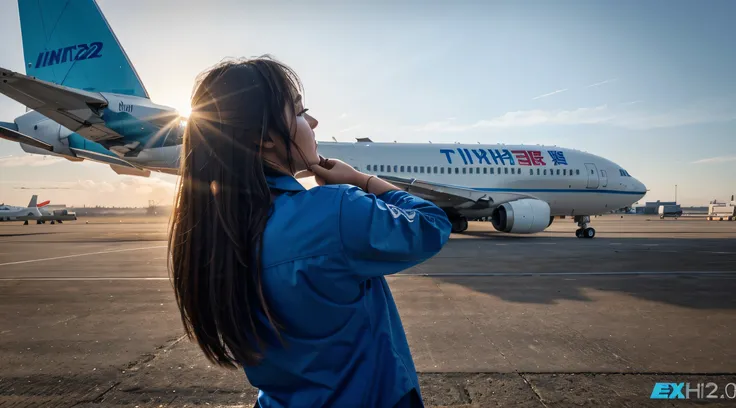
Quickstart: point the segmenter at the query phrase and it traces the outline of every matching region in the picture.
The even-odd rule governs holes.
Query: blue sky
[[[736,193],[736,49],[732,44],[736,34],[736,1],[616,1],[362,2],[209,1],[206,8],[194,1],[100,0],[100,6],[156,103],[186,108],[196,74],[225,57],[255,56],[268,52],[294,68],[304,82],[307,107],[321,121],[316,133],[319,140],[353,141],[355,137],[369,137],[377,141],[553,144],[585,150],[618,162],[651,190],[644,200],[673,200],[675,183],[678,187],[678,199],[685,205],[703,205],[715,198],[723,200]],[[18,187],[59,187],[38,192],[46,199],[65,204],[146,205],[149,199],[170,203],[175,177],[158,176],[148,179],[118,176],[105,165],[30,157],[12,143],[0,140],[0,202],[26,204],[31,193]],[[0,0],[1,67],[24,72],[16,1]],[[0,95],[0,120],[10,121],[25,111],[22,106]]]

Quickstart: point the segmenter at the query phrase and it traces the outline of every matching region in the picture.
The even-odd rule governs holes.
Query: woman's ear
[[[274,149],[276,146],[273,136],[269,131],[264,137],[262,143],[262,149],[267,150]]]
[[[269,139],[265,139],[262,144],[262,148],[264,149],[268,149],[269,150],[274,148],[275,147],[275,143]]]

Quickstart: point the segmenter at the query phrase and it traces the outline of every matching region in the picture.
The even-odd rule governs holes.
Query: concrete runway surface
[[[676,407],[696,404],[694,391],[689,401],[650,399],[655,382],[715,383],[704,390],[715,397],[706,406],[736,406],[724,393],[736,394],[736,222],[711,222],[700,219],[665,220],[629,215],[593,218],[598,237],[591,240],[574,238],[575,223],[557,219],[548,231],[527,237],[496,233],[488,223],[473,223],[466,234],[455,235],[441,253],[426,263],[388,278],[409,338],[427,406],[479,407],[494,406],[550,407],[581,406],[617,406]],[[252,406],[257,391],[249,386],[242,371],[229,371],[211,366],[196,346],[184,338],[165,264],[166,218],[114,218],[89,217],[59,225],[0,223],[0,407],[50,406],[67,407]]]

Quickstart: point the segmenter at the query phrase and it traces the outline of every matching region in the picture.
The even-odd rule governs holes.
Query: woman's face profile
[[[294,101],[294,112],[287,112],[287,118],[290,122],[288,124],[290,128],[295,130],[292,141],[296,145],[291,149],[294,162],[297,171],[305,170],[314,165],[318,164],[320,161],[317,151],[317,143],[315,137],[314,129],[318,125],[318,121],[306,112],[301,95],[298,95]],[[300,150],[304,157],[299,154]]]

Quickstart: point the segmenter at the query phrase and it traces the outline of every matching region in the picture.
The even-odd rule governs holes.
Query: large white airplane
[[[453,233],[467,230],[469,220],[490,220],[496,230],[508,233],[530,234],[543,231],[551,224],[555,216],[572,216],[580,228],[575,233],[580,238],[594,238],[595,230],[588,226],[591,215],[603,214],[632,205],[646,194],[646,186],[614,162],[592,154],[555,146],[374,143],[368,139],[354,143],[320,142],[318,148],[321,155],[340,159],[360,170],[385,179],[416,195],[432,201],[445,210],[452,222]]]
[[[18,0],[19,7],[26,75],[0,68],[0,92],[28,107],[30,111],[11,122],[0,122],[0,137],[20,143],[23,150],[29,153],[59,156],[72,161],[90,160],[107,164],[117,173],[148,177],[151,171],[177,174],[184,122],[175,109],[153,103],[133,66],[95,1],[91,0]],[[613,162],[594,155],[564,148],[539,146],[402,144],[361,142],[355,143],[320,143],[319,150],[324,156],[339,158],[366,172],[378,175],[413,193],[433,201],[446,211],[453,221],[453,231],[465,232],[469,220],[489,219],[497,230],[510,233],[534,233],[546,229],[557,215],[573,216],[580,227],[576,233],[578,237],[594,238],[595,230],[589,227],[590,217],[631,205],[646,194],[646,187]]]
[[[37,195],[33,195],[27,207],[16,206],[12,206],[4,204],[0,204],[0,222],[9,221],[18,221],[39,220],[41,219],[43,215],[39,208],[48,204],[49,200],[39,204],[37,202]]]

